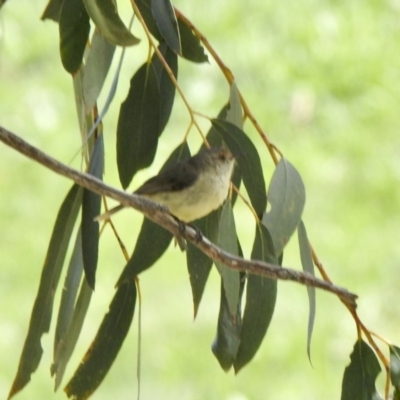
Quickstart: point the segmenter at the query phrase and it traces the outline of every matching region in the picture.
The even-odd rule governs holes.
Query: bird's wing
[[[169,192],[180,191],[193,184],[197,178],[197,174],[195,166],[187,163],[183,163],[179,162],[171,167],[166,169],[147,181],[134,192],[138,194],[153,194],[161,192]]]

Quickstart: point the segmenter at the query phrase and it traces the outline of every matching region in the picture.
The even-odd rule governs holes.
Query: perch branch
[[[224,251],[204,237],[199,241],[197,232],[191,227],[186,224],[183,232],[177,221],[168,213],[168,209],[143,197],[125,192],[112,187],[92,176],[69,167],[29,144],[21,138],[0,126],[0,140],[10,147],[57,173],[72,180],[77,184],[100,195],[110,197],[125,206],[129,206],[141,212],[148,218],[161,226],[176,236],[183,235],[185,239],[197,247],[212,259],[220,262],[233,269],[279,280],[288,280],[325,290],[339,296],[347,304],[355,310],[357,296],[347,290],[303,272],[294,270],[258,260],[247,260]]]

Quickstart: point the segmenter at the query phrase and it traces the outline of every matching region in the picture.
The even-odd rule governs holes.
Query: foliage
[[[203,45],[219,65],[230,85],[231,91],[226,115],[209,120],[213,124],[207,136],[198,125],[198,117],[187,103],[191,123],[183,135],[185,139],[192,130],[207,138],[217,135],[236,155],[240,175],[236,187],[242,180],[258,223],[251,258],[278,262],[290,237],[298,229],[301,260],[304,269],[311,272],[310,259],[320,268],[316,254],[309,248],[306,231],[301,219],[305,201],[304,185],[298,172],[269,141],[259,126],[255,125],[277,167],[269,184],[268,197],[272,209],[267,213],[267,199],[264,178],[259,155],[262,151],[256,148],[243,130],[242,119],[253,124],[255,120],[236,87],[233,77],[198,30],[167,1],[151,2],[140,1],[133,5],[135,13],[148,36],[149,57],[133,75],[127,97],[120,110],[117,132],[117,166],[122,187],[127,188],[137,171],[151,165],[157,154],[158,139],[163,132],[171,113],[176,87],[186,103],[176,81],[179,63],[183,58],[200,63],[206,61]],[[89,100],[95,90],[99,94],[106,73],[100,73],[88,84],[93,75],[86,70],[91,65],[89,60],[99,58],[99,62],[92,63],[100,69],[105,65],[109,66],[114,53],[109,51],[104,61],[104,48],[111,45],[138,45],[138,41],[123,24],[115,9],[104,10],[101,2],[87,0],[83,3],[78,1],[70,4],[51,1],[43,16],[60,21],[60,54],[65,69],[74,76],[75,92],[82,136],[83,151],[89,173],[102,177],[104,160],[102,127],[96,104]],[[273,314],[276,298],[276,281],[270,281],[251,275],[245,280],[243,276],[224,272],[224,266],[217,266],[222,276],[220,315],[213,350],[223,368],[228,369],[233,365],[236,372],[252,359],[266,333]],[[107,328],[114,304],[119,304],[120,296],[132,295],[123,304],[134,314],[136,291],[132,283],[138,273],[153,265],[154,259],[143,266],[143,260],[150,252],[139,241],[121,276],[115,297],[91,347],[101,352],[101,344],[108,339],[117,352],[125,337],[130,321],[116,318],[113,328],[119,332],[111,338]],[[82,253],[77,262],[70,262],[71,274],[79,274],[83,266],[87,283],[94,289],[98,252],[98,223],[92,220],[100,212],[100,197],[85,190],[82,198],[81,239],[77,235],[76,248],[82,245]],[[376,353],[358,338],[350,364],[344,374],[342,398],[356,398],[348,396],[376,396],[374,385],[378,373]],[[236,254],[240,252],[241,247],[236,234],[232,204],[228,201],[222,210],[198,222],[199,226],[213,225],[218,233],[209,233],[224,249]],[[67,395],[85,399],[103,379],[114,358],[106,366],[95,363],[91,367],[89,355],[66,387]],[[77,304],[67,309],[65,317],[60,306],[58,327],[68,321],[66,330],[57,329],[58,334],[54,347],[58,349],[61,342],[68,347],[72,329],[79,332],[80,327],[75,325],[79,308],[78,286],[82,283],[75,278],[67,302]],[[22,388],[38,365],[19,370],[10,396]],[[205,273],[200,283],[192,280],[195,315],[198,309],[208,274]],[[308,343],[310,343],[315,310],[315,293],[309,287],[310,311]],[[150,225],[145,221],[139,237],[159,237],[159,227]],[[28,360],[24,350],[30,346],[40,348],[40,335],[31,341],[28,336],[21,359],[21,366]],[[363,376],[371,364],[375,370],[355,388],[350,383],[355,376]],[[170,241],[170,236],[163,242],[154,241],[155,249],[160,257]],[[88,21],[93,27],[92,46],[85,46],[89,36]],[[245,284],[247,288],[245,308],[242,314],[241,305]],[[368,330],[355,318],[369,341],[373,341]],[[43,315],[37,317],[32,313],[31,328],[35,327]],[[100,50],[94,45],[96,38],[106,38]],[[55,358],[52,369],[59,381],[58,363]],[[44,289],[39,288],[37,300],[45,294]],[[388,361],[377,352],[381,362],[386,366]],[[52,310],[52,298],[44,307]],[[131,268],[134,257],[138,259],[136,268]],[[54,234],[61,228],[56,221]],[[52,284],[57,286],[58,278],[54,276]],[[192,268],[188,250],[188,269]],[[88,290],[83,281],[81,290]],[[320,269],[322,275],[326,278],[326,272]],[[48,254],[53,249],[50,242]],[[232,278],[237,284],[230,285]],[[59,10],[54,12],[57,2]],[[82,378],[90,376],[87,382]]]

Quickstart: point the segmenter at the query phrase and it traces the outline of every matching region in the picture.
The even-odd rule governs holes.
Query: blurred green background
[[[321,0],[231,2],[227,0],[186,2],[179,0],[174,3],[206,36],[235,75],[237,83],[254,114],[270,139],[298,169],[305,183],[308,198],[304,218],[310,239],[333,281],[359,294],[359,315],[369,328],[396,343],[400,343],[399,301],[400,227],[400,111],[400,0],[335,1]],[[306,356],[306,338],[308,303],[305,287],[292,283],[280,282],[276,312],[264,343],[253,361],[236,376],[221,370],[209,349],[215,334],[219,302],[219,277],[213,270],[197,318],[193,323],[191,296],[184,255],[172,246],[159,263],[140,277],[142,296],[141,399],[229,400],[272,399],[336,399],[340,398],[341,378],[356,337],[355,324],[335,296],[317,292],[317,315],[312,344],[312,367]],[[70,76],[62,68],[58,53],[58,26],[50,21],[39,21],[47,1],[9,0],[0,11],[0,124],[62,161],[79,168],[80,162],[74,155],[79,148],[79,134]],[[71,183],[0,144],[0,398],[6,397],[16,372],[56,212]],[[108,308],[117,278],[125,261],[108,229],[101,241],[101,251],[96,290],[78,347],[66,373],[68,380],[84,354]],[[228,97],[229,88],[213,62],[200,66],[181,61],[179,81],[193,107],[206,115],[215,116]],[[131,331],[111,371],[93,397],[98,400],[137,398],[137,380],[138,321],[137,312]],[[143,41],[139,47],[128,49],[116,98],[105,120],[104,128],[107,158],[105,181],[119,187],[115,166],[115,132],[119,106],[126,95],[129,78],[146,57],[147,45],[143,34],[137,26],[133,29]],[[183,138],[189,118],[178,97],[171,122],[161,140],[155,165],[135,177],[132,189],[156,172],[171,150]],[[65,399],[62,390],[53,395],[53,384],[49,372],[52,354],[52,333],[43,337],[44,357],[31,382],[15,399]],[[114,219],[128,250],[132,250],[142,219],[135,211],[125,211]],[[244,207],[239,204],[236,215],[245,254],[249,255],[254,228]],[[300,268],[297,239],[293,238],[285,255],[284,265]],[[271,177],[273,166],[266,149],[259,147],[267,177]],[[120,1],[119,6],[127,21],[130,16],[130,5]],[[194,152],[200,140],[193,131],[189,140]],[[109,78],[99,102],[101,108],[110,85]],[[248,124],[245,128],[258,145],[260,141]],[[381,373],[379,384],[382,393],[383,378]]]

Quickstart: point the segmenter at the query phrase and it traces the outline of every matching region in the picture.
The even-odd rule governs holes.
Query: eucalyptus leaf
[[[218,241],[219,246],[224,250],[237,256],[238,252],[237,236],[232,206],[230,200],[227,200],[224,204],[222,208],[219,224]],[[221,276],[224,287],[224,291],[231,314],[234,316],[237,310],[239,301],[240,285],[240,276],[239,272],[227,267],[223,264],[217,261],[216,264],[218,270]]]
[[[376,400],[381,399],[375,387],[375,382],[377,377],[381,370],[379,363],[375,354],[371,348],[362,340],[358,340],[355,344],[352,354],[350,356],[351,362],[346,368],[343,376],[342,387],[341,400]]]
[[[303,221],[300,221],[299,225],[297,229],[300,254],[301,261],[304,272],[307,272],[313,276],[315,276],[314,270],[314,266],[309,242],[307,235],[306,229]],[[310,362],[311,360],[311,352],[310,350],[312,333],[314,325],[316,310],[316,297],[315,288],[307,285],[307,290],[309,301],[309,317],[308,321],[307,342],[307,352]]]
[[[190,61],[198,63],[208,62],[208,57],[205,53],[204,47],[200,43],[200,41],[198,37],[194,35],[193,31],[180,19],[178,17],[178,26],[180,34],[181,46],[182,57]]]
[[[96,29],[93,35],[90,50],[89,50],[85,65],[83,69],[83,80],[82,84],[83,88],[83,94],[86,112],[89,112],[95,104],[100,93],[111,64],[115,50],[115,46],[109,43],[100,33],[98,29]]]
[[[240,95],[237,86],[234,81],[231,86],[230,91],[229,108],[228,108],[225,120],[235,125],[242,130],[243,126],[242,107],[241,108]]]
[[[59,22],[60,12],[63,2],[63,0],[49,0],[49,1],[42,15],[41,19],[43,20],[50,19],[56,22]]]
[[[268,199],[271,206],[271,210],[263,215],[262,222],[268,229],[273,239],[275,248],[277,255],[281,254],[285,246],[296,229],[300,222],[305,203],[305,190],[303,182],[298,172],[290,162],[283,158],[279,162],[275,170],[271,180],[268,192]]]
[[[60,12],[59,18],[60,48],[61,60],[64,67],[69,73],[73,74],[81,67],[83,56],[89,36],[90,26],[89,17],[82,0],[69,0],[63,2]]]
[[[263,277],[257,275],[249,274],[247,278],[246,291],[246,303],[244,312],[240,337],[241,341],[237,356],[234,362],[234,367],[236,373],[253,358],[260,346],[265,336],[273,316],[277,295],[277,281],[269,278]],[[253,260],[261,260],[275,264],[278,263],[273,245],[272,239],[268,231],[261,223],[256,229],[256,233],[251,258]]]
[[[151,0],[136,0],[135,2],[146,25],[151,34],[160,42],[163,40],[163,37],[159,30],[153,15],[151,8]]]
[[[396,346],[392,345],[389,346],[390,352],[390,373],[391,381],[398,391],[400,388],[400,348]]]
[[[85,399],[89,397],[101,383],[112,365],[118,353],[129,330],[132,321],[135,308],[137,292],[134,280],[130,280],[119,286],[109,308],[109,312],[105,316],[97,333],[95,338],[75,373],[67,385],[64,390],[68,397],[72,397],[76,399]]]
[[[176,17],[173,6],[169,0],[151,0],[151,8],[152,14],[159,30],[159,31],[168,45],[172,50],[178,54],[181,54],[181,47],[180,36]]]
[[[141,169],[148,167],[154,159],[157,147],[160,130],[160,93],[158,80],[156,71],[153,63],[146,63],[140,67],[131,80],[129,92],[127,97],[121,106],[118,122],[117,133],[117,162],[120,181],[124,189],[129,185],[134,175]]]
[[[138,44],[141,41],[132,34],[123,23],[117,12],[116,3],[112,1],[96,0],[83,0],[87,11],[90,17],[103,36],[112,44],[120,46],[130,46]]]
[[[94,219],[100,214],[101,206],[101,196],[87,189],[84,189],[82,203],[82,221],[81,225],[82,235],[82,252],[84,269],[86,278],[89,285],[93,290],[95,286],[95,277],[98,259],[99,233],[99,222]],[[100,135],[96,140],[90,159],[88,173],[99,179],[102,179],[104,168],[104,150],[103,135]]]
[[[30,376],[38,367],[43,351],[41,344],[41,336],[49,331],[53,307],[54,297],[58,284],[71,235],[81,204],[82,194],[82,190],[78,185],[73,185],[62,204],[57,216],[50,241],[41,276],[40,284],[31,315],[28,332],[19,363],[18,370],[9,394],[9,399],[23,388],[30,380]]]

